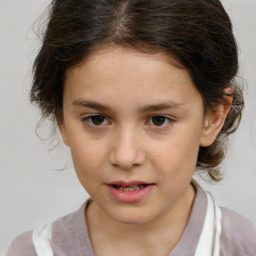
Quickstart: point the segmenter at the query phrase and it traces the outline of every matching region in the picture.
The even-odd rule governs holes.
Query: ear
[[[69,147],[69,142],[66,130],[64,123],[58,123],[58,127],[62,137],[64,144]]]
[[[231,88],[226,88],[224,91],[223,97],[216,109],[215,111],[210,111],[206,114],[202,135],[200,141],[200,146],[205,147],[212,145],[216,138],[220,132],[223,126],[231,107],[233,98],[232,96],[232,92]]]

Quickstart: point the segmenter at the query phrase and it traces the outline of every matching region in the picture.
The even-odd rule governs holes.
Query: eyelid
[[[167,128],[174,123],[174,119],[168,115],[156,114],[152,115],[147,118],[146,124],[153,127],[155,129],[162,129]],[[97,113],[95,114],[88,114],[84,115],[81,117],[81,121],[85,124],[92,127],[103,127],[108,125],[112,123],[108,119],[105,115]],[[158,126],[153,124],[149,124],[149,120],[150,120],[155,117],[165,117],[165,123],[167,119],[168,120],[168,124]],[[93,123],[89,121],[90,119],[91,118],[95,116],[100,116],[104,118],[103,124],[99,124],[99,125]],[[105,122],[107,121],[108,123],[106,124]]]
[[[86,114],[88,115],[84,115],[81,117],[81,121],[87,125],[89,126],[96,127],[106,126],[106,124],[102,124],[96,125],[88,121],[89,120],[91,120],[89,119],[96,116],[100,116],[104,118],[104,121],[108,121],[108,124],[107,125],[111,124],[111,123],[105,115],[101,114]]]
[[[163,126],[151,125],[154,129],[163,129],[168,127],[174,123],[174,119],[168,115],[154,114],[155,115],[151,115],[148,119],[147,123],[150,122],[148,121],[154,117],[163,117],[167,119],[168,120],[169,120],[168,124]]]

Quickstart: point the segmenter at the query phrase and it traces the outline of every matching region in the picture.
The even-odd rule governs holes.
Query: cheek
[[[71,152],[75,170],[78,178],[81,184],[87,192],[91,195],[96,191],[100,189],[100,181],[103,174],[102,172],[103,168],[101,168],[102,160],[102,156],[100,150],[99,152],[99,148],[94,145],[79,142],[77,143],[73,143],[71,148]]]
[[[154,163],[159,167],[156,169],[160,169],[164,175],[162,176],[164,180],[168,175],[168,178],[174,179],[180,177],[189,176],[193,174],[196,164],[198,154],[199,146],[199,136],[194,136],[193,134],[189,135],[182,135],[186,133],[181,133],[181,135],[173,134],[169,141],[167,141],[155,147],[153,155],[155,160]]]
[[[94,176],[98,174],[102,168],[101,167],[103,164],[105,160],[105,154],[106,156],[104,145],[101,143],[94,142],[90,142],[90,140],[81,140],[81,136],[79,140],[79,137],[78,140],[73,140],[71,145],[70,145],[72,157],[77,174],[79,178],[83,178],[84,179],[89,176],[93,177]]]

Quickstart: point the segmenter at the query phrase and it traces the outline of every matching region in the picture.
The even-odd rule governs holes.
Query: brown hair
[[[207,170],[210,177],[214,180],[219,180],[221,176],[218,167],[224,157],[226,141],[227,136],[235,131],[239,124],[243,107],[243,96],[238,84],[234,80],[237,74],[238,66],[237,46],[233,35],[231,22],[220,1],[216,0],[53,0],[49,8],[49,19],[43,39],[42,46],[34,62],[34,78],[30,96],[31,101],[36,103],[40,108],[44,118],[50,117],[55,125],[62,121],[62,109],[63,83],[66,69],[80,62],[96,49],[109,44],[113,44],[131,48],[142,51],[164,52],[174,57],[181,67],[189,72],[196,87],[202,96],[206,110],[214,111],[215,107],[223,100],[224,89],[230,87],[232,91],[233,103],[220,134],[212,145],[208,147],[200,147],[197,164],[198,169]]]

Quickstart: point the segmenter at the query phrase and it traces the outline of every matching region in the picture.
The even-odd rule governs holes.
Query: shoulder
[[[222,212],[222,216],[221,223],[222,224],[221,237],[220,245],[223,256],[229,255],[244,256],[244,255],[249,256],[256,256],[256,226],[250,221],[245,218],[239,214],[233,211],[226,208],[221,208]]]
[[[51,243],[53,251],[54,251],[54,255],[70,255],[70,256],[74,255],[81,256],[86,255],[90,255],[95,256],[93,250],[89,236],[86,222],[85,217],[85,213],[86,209],[91,201],[92,200],[87,200],[80,208],[79,210],[75,212],[65,216],[58,220],[53,223],[52,239]]]
[[[64,249],[68,249],[72,247],[73,238],[72,236],[73,232],[73,228],[71,223],[76,213],[71,214],[67,215],[60,218],[51,223],[49,223],[52,227],[50,244],[54,251],[56,255],[61,255]],[[33,239],[33,234],[34,230],[30,230],[20,235],[15,238],[5,256],[33,256],[37,255],[36,250],[34,246]],[[44,227],[48,225],[39,225],[38,228]]]
[[[52,238],[50,242],[53,251],[55,256],[62,255],[84,255],[85,251],[89,253],[85,255],[94,255],[89,238],[87,227],[85,220],[85,209],[89,202],[88,200],[86,203],[81,206],[79,210],[75,212],[62,217],[53,222],[52,223]],[[33,236],[33,229],[20,235],[13,241],[8,251],[7,252],[6,256],[36,256],[36,251],[34,247],[32,236]]]
[[[32,235],[33,231],[31,230],[30,230],[18,236],[12,243],[10,247],[5,256],[35,256],[36,254],[32,240]]]

